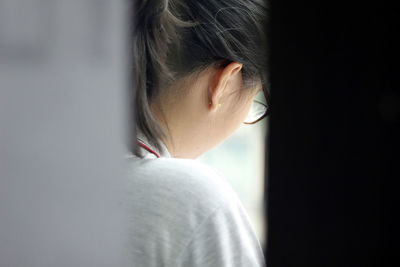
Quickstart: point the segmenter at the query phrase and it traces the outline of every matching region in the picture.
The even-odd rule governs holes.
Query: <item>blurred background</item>
[[[396,217],[399,197],[397,184],[400,173],[399,155],[400,119],[399,69],[398,14],[393,1],[319,1],[315,0],[301,1],[280,0],[271,2],[270,44],[271,48],[271,96],[273,109],[270,116],[268,150],[268,181],[266,205],[268,215],[267,266],[400,266],[397,247],[399,221]]]

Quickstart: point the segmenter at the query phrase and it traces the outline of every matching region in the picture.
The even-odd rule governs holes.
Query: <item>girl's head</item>
[[[265,30],[267,13],[265,1],[261,0],[134,0],[134,48],[135,68],[136,126],[156,148],[160,148],[160,140],[166,145],[173,157],[194,158],[226,139],[240,126],[247,115],[254,96],[266,84],[267,60]],[[139,151],[135,149],[135,154],[139,155]]]

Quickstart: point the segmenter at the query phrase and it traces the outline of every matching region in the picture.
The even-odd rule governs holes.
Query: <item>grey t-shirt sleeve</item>
[[[239,201],[234,201],[234,203],[224,203],[212,212],[198,227],[191,238],[187,243],[176,260],[176,266],[183,267],[189,266],[198,267],[240,267],[244,266],[249,267],[257,267],[266,266],[263,251],[243,207]]]

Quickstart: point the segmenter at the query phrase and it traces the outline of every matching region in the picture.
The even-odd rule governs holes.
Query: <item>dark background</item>
[[[302,1],[272,0],[270,25],[271,75],[271,111],[267,149],[266,211],[268,228],[266,255],[268,267],[295,266],[400,266],[394,244],[397,239],[398,188],[394,183],[400,177],[398,160],[399,148],[400,97],[397,78],[397,62],[399,45],[395,40],[400,33],[395,24],[397,12],[392,2],[386,1],[367,2],[345,1]]]

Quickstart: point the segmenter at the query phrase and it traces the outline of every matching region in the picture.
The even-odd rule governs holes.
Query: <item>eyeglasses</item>
[[[268,102],[269,102],[269,96],[268,92],[264,86],[263,88],[259,93],[258,92],[254,98],[253,102],[248,115],[243,123],[246,124],[254,124],[266,117],[268,115],[269,115],[270,110]]]

